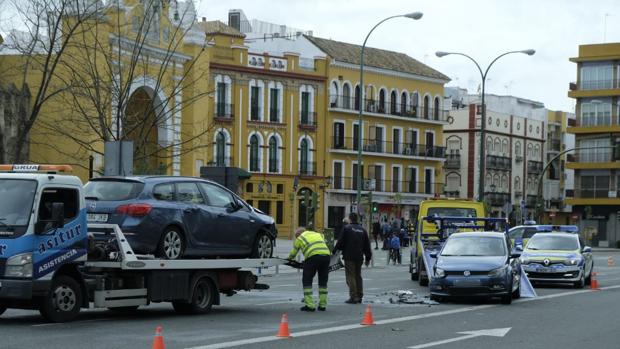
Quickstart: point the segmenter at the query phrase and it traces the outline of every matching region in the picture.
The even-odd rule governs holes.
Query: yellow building
[[[413,218],[421,200],[443,194],[442,169],[445,157],[443,126],[447,124],[447,113],[443,107],[444,84],[449,81],[448,77],[402,53],[372,48],[365,48],[364,85],[364,101],[360,101],[359,70],[361,46],[314,37],[304,37],[328,56],[327,81],[329,91],[326,122],[325,166],[332,181],[324,208],[328,227],[338,227],[347,213],[355,208],[358,169],[357,152],[359,146],[363,152],[363,163],[360,170],[363,178],[363,194],[372,193],[372,201],[378,205],[378,211],[372,216],[372,222],[394,218]],[[358,140],[358,122],[359,104],[363,110],[362,140]]]
[[[575,83],[571,83],[568,95],[576,100],[576,122],[568,127],[567,132],[574,134],[576,138],[576,147],[591,148],[578,151],[568,157],[567,167],[575,170],[575,195],[567,200],[567,204],[573,205],[573,212],[581,217],[580,226],[582,231],[586,231],[593,235],[593,246],[615,246],[620,237],[620,226],[618,208],[620,204],[620,162],[614,160],[611,147],[620,137],[619,111],[618,106],[620,95],[619,65],[620,55],[620,43],[579,45],[579,56],[569,60],[577,64],[577,77]]]

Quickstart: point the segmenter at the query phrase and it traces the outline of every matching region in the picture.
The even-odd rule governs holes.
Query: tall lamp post
[[[489,64],[484,72],[476,60],[466,54],[457,52],[446,52],[440,51],[436,52],[436,56],[440,58],[449,55],[458,55],[466,57],[475,64],[480,73],[482,82],[482,90],[481,101],[482,109],[481,113],[480,146],[480,157],[479,166],[480,168],[479,177],[478,200],[482,202],[484,199],[485,177],[485,133],[486,117],[485,94],[485,87],[487,75],[492,65],[499,59],[504,56],[515,53],[523,53],[531,56],[535,54],[535,50],[531,49],[526,50],[512,51],[506,52],[498,56]]]
[[[416,20],[420,19],[424,14],[420,12],[407,13],[409,14],[391,16],[384,19],[379,22],[370,30],[365,39],[361,49],[360,64],[360,95],[358,108],[359,112],[358,119],[358,130],[357,134],[358,138],[357,171],[357,191],[356,200],[358,213],[360,210],[361,197],[362,187],[362,173],[361,169],[362,163],[362,132],[363,126],[362,119],[363,113],[364,95],[365,89],[363,80],[364,62],[364,52],[367,41],[372,32],[381,24],[393,18],[404,17]]]

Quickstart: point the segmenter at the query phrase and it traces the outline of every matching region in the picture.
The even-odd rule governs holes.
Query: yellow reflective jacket
[[[305,260],[312,256],[319,255],[330,255],[330,251],[328,247],[325,242],[323,235],[319,233],[312,231],[305,231],[295,239],[292,250],[289,255],[289,259],[294,259],[300,249],[303,253]]]

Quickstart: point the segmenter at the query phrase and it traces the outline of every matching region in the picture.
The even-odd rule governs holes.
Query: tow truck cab
[[[12,173],[0,173],[0,257],[0,309],[2,313],[6,307],[27,308],[40,308],[56,274],[79,275],[75,262],[85,261],[87,256],[87,231],[81,180],[77,176],[59,175],[55,173],[70,170],[69,166],[0,165],[0,170],[13,171]],[[30,173],[30,171],[41,171],[44,173]]]
[[[427,239],[433,240],[433,234],[437,234],[438,230],[437,226],[433,223],[424,220],[421,218],[430,216],[449,217],[486,217],[486,214],[483,203],[471,200],[437,199],[430,199],[421,202],[415,227],[414,239],[415,243],[412,243],[410,255],[410,264],[409,269],[412,281],[418,280],[422,286],[428,285],[428,277],[426,274],[422,256],[423,245]],[[479,222],[475,224],[484,224]]]

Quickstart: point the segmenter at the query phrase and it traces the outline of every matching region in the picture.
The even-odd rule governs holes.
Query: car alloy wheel
[[[164,256],[168,259],[176,259],[180,257],[182,252],[183,242],[179,232],[175,230],[170,230],[165,233],[163,240],[163,250]]]
[[[261,234],[258,238],[257,245],[258,254],[259,258],[269,258],[272,256],[273,252],[273,244],[270,238],[265,234]]]

